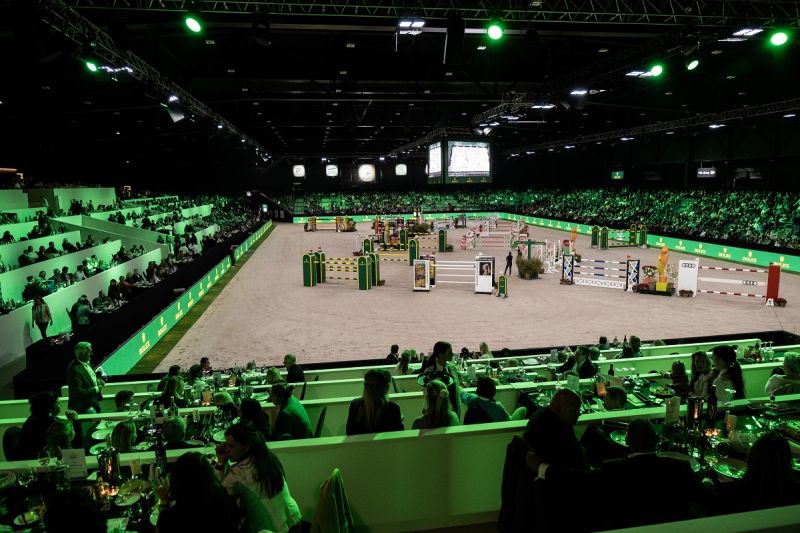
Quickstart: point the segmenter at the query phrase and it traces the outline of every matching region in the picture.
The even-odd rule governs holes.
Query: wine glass
[[[35,468],[23,468],[17,475],[17,480],[20,485],[27,488],[36,478],[36,472]]]

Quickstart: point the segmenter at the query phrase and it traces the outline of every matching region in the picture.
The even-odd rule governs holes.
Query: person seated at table
[[[391,382],[391,375],[388,371],[380,369],[371,369],[364,374],[364,387],[362,397],[354,399],[350,404],[346,427],[346,435],[354,435],[404,430],[403,419],[399,406],[388,399],[388,393]]]
[[[156,533],[174,533],[212,531],[216,533],[238,533],[242,514],[237,507],[234,499],[221,484],[212,467],[203,455],[197,452],[189,452],[181,455],[173,465],[168,476],[158,481],[157,492],[159,499],[159,510]]]
[[[716,393],[718,402],[722,405],[736,399],[744,399],[744,386],[741,366],[739,364],[737,360],[737,354],[734,348],[727,345],[713,347],[712,354],[715,367],[717,371],[712,386],[716,387]]]
[[[111,299],[103,292],[105,291],[100,290],[97,297],[92,300],[92,306],[97,309],[98,308],[102,308],[111,305]]]
[[[296,363],[296,358],[295,354],[286,354],[283,362],[287,371],[286,380],[289,383],[301,383],[305,381],[304,372],[302,367]]]
[[[130,300],[134,293],[135,289],[135,285],[127,280],[125,276],[120,276],[118,285],[119,285],[122,296],[124,300]]]
[[[265,413],[263,408],[257,400],[250,398],[246,398],[241,401],[239,408],[239,417],[242,422],[248,421],[252,423],[256,429],[261,435],[263,439],[268,441],[271,434],[271,429],[269,420]]]
[[[48,279],[52,280],[55,285],[59,285],[63,283],[65,283],[65,281],[61,274],[61,270],[57,268],[55,268],[53,272],[53,275]]]
[[[606,394],[603,399],[604,407],[606,411],[623,410],[626,408],[627,402],[627,394],[623,388],[614,386],[615,387],[610,387],[606,390]]]
[[[62,242],[62,249],[64,250],[65,254],[68,254],[73,253],[77,251],[77,249],[73,244],[69,242],[67,238],[64,238]]]
[[[165,388],[168,380],[173,377],[179,376],[181,372],[181,368],[180,365],[171,365],[168,370],[168,373],[164,376],[161,379],[157,385],[156,390],[161,393]]]
[[[186,381],[186,385],[189,387],[195,387],[198,381],[202,382],[203,372],[202,368],[200,364],[193,364],[187,372]]]
[[[136,284],[144,282],[145,280],[141,273],[140,273],[138,269],[134,269],[133,273],[131,273],[128,279],[129,282]]]
[[[641,339],[635,335],[630,336],[630,343],[631,353],[629,357],[636,358],[643,357],[643,353],[641,351]]]
[[[415,419],[412,424],[412,429],[430,429],[460,425],[459,417],[452,409],[448,389],[442,381],[437,379],[431,379],[425,386],[424,392],[425,404],[423,411],[423,415]]]
[[[191,256],[191,254],[188,247],[186,243],[181,243],[179,247],[178,248],[177,255],[179,259],[181,259],[186,258]]]
[[[394,372],[396,376],[407,375],[411,374],[410,363],[413,358],[414,350],[408,349],[409,350],[404,350],[400,356],[399,360]]]
[[[183,379],[179,376],[171,376],[167,381],[161,396],[158,401],[166,408],[173,405],[179,408],[185,408],[189,405],[183,394],[184,386]]]
[[[84,280],[87,278],[86,273],[84,267],[82,264],[77,266],[75,275],[74,275],[76,283]]]
[[[35,393],[28,398],[30,414],[22,426],[18,443],[13,453],[13,458],[7,456],[6,460],[35,459],[40,451],[45,447],[48,428],[56,421],[56,417],[60,412],[60,407],[57,395],[51,391]],[[67,409],[65,414],[69,420],[74,420],[78,417],[75,411]]]
[[[46,255],[47,255],[47,259],[51,259],[60,255],[59,251],[56,249],[53,241],[48,242],[48,246],[45,251]]]
[[[399,347],[397,344],[393,344],[390,349],[390,353],[387,356],[385,360],[387,364],[395,364],[398,362],[399,356],[398,358]]]
[[[116,280],[112,278],[108,287],[107,296],[109,300],[115,303],[118,303],[122,301],[122,294],[119,286]]]
[[[769,396],[773,395],[800,394],[800,353],[794,352],[785,352],[784,357],[783,368],[784,374],[773,374],[768,380],[765,386],[765,394]]]
[[[34,251],[33,246],[28,246],[28,247],[25,251],[25,256],[27,260],[27,264],[33,264],[39,260],[39,258],[38,254]]]
[[[111,445],[120,453],[129,453],[133,451],[137,440],[137,431],[135,423],[131,420],[125,420],[117,423],[113,428],[111,436]]]
[[[292,393],[294,386],[284,382],[279,382],[272,385],[269,398],[278,408],[275,418],[272,435],[273,440],[303,439],[310,438],[313,434],[310,420],[305,408]]]
[[[73,423],[67,420],[56,419],[48,428],[45,439],[45,447],[39,454],[39,458],[48,457],[60,460],[63,458],[62,451],[73,447],[73,442],[75,438],[75,429]]]
[[[686,372],[685,364],[681,361],[674,361],[671,366],[671,372],[664,372],[664,376],[670,378],[671,380],[670,386],[681,399],[685,399],[688,397],[690,390],[689,378]]]
[[[230,394],[227,391],[221,390],[213,394],[213,403],[224,415],[227,420],[231,420],[238,416],[238,408]]]
[[[204,374],[207,375],[211,374],[213,371],[210,361],[208,357],[201,357],[200,362],[200,364],[202,368]]]
[[[707,398],[710,384],[713,380],[714,376],[711,363],[707,354],[703,351],[697,351],[692,354],[691,373],[691,379],[689,385],[689,394],[698,397]]]
[[[608,340],[607,336],[600,336],[598,342],[599,343],[595,346],[600,350],[609,350],[611,347]]]
[[[276,367],[270,367],[266,373],[266,384],[273,384],[283,380],[280,370]]]
[[[67,284],[71,284],[75,282],[73,274],[69,272],[69,268],[68,266],[64,266],[61,270],[61,276],[63,280],[63,282]]]
[[[578,346],[573,356],[569,356],[566,362],[555,369],[555,373],[564,373],[568,371],[576,371],[580,379],[585,379],[593,377],[598,373],[598,366],[590,360],[588,347],[582,346]]]
[[[481,423],[496,422],[503,422],[511,420],[522,420],[527,414],[527,409],[524,407],[520,407],[514,411],[513,415],[510,416],[503,404],[495,400],[496,390],[496,385],[495,380],[489,377],[481,376],[477,379],[476,393],[472,393],[461,391],[461,403],[467,407],[464,419],[464,425]]]
[[[800,504],[800,484],[792,468],[792,456],[789,441],[777,431],[769,431],[758,438],[750,450],[747,459],[747,470],[740,480],[716,484],[720,513],[735,513]]]
[[[106,533],[108,529],[106,523],[106,516],[101,511],[91,495],[83,487],[79,489],[75,488],[65,491],[54,492],[45,499],[46,511],[43,518],[46,531],[50,533],[72,533],[80,531],[82,533]]]
[[[162,428],[162,435],[164,442],[165,449],[171,450],[191,448],[190,444],[186,442],[186,423],[182,416],[177,416],[168,418],[165,420]]]
[[[78,330],[82,330],[86,328],[90,325],[90,317],[92,311],[88,296],[82,295],[73,306],[75,320]]]
[[[40,295],[40,291],[34,276],[28,275],[26,279],[26,283],[21,294],[23,301],[28,301],[34,298],[35,296]]]
[[[11,235],[10,231],[6,230],[3,234],[2,238],[0,238],[0,244],[7,244],[11,243],[16,242],[16,239]]]
[[[461,405],[460,392],[462,385],[461,378],[457,368],[452,361],[453,356],[452,345],[444,341],[437,341],[434,346],[431,355],[423,363],[420,369],[421,374],[426,375],[427,379],[438,379],[444,383],[448,389],[448,395],[452,409],[456,416],[460,419],[461,411]],[[484,346],[488,353],[491,354],[488,350],[488,346]]]
[[[233,425],[225,433],[225,443],[217,446],[217,462],[215,466],[215,472],[222,485],[230,495],[236,497],[240,508],[245,515],[245,523],[242,531],[253,533],[262,531],[287,532],[301,522],[301,514],[298,506],[291,495],[281,462],[269,449],[266,443],[252,424],[246,422]]]
[[[132,404],[134,393],[132,390],[119,390],[115,395],[114,402],[115,400],[115,412],[127,412],[131,411]]]

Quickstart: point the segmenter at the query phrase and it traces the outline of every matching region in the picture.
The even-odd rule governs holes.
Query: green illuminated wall
[[[649,246],[657,247],[666,246],[671,250],[702,257],[735,262],[754,266],[767,267],[772,263],[781,264],[783,270],[800,274],[800,256],[774,253],[760,250],[721,245],[648,234],[647,241]],[[579,234],[590,235],[593,226],[532,216],[501,212],[472,212],[465,215],[470,219],[478,219],[493,216],[514,221],[519,220],[527,224],[568,232],[575,228]],[[626,229],[609,229],[610,237],[626,241],[630,233]],[[424,213],[426,219],[441,219],[454,218],[459,213]],[[356,222],[372,222],[377,215],[355,215],[350,217]],[[335,221],[336,216],[317,216],[318,222],[330,222]],[[293,223],[300,224],[307,222],[309,217],[293,217]],[[412,214],[393,215],[389,218],[401,216],[405,219],[413,218]]]
[[[110,375],[120,375],[128,372],[153,348],[166,333],[170,331],[201,298],[227,273],[231,266],[231,257],[227,256],[213,268],[199,281],[187,290],[150,322],[141,329],[102,362],[104,371]],[[269,221],[251,235],[235,250],[234,255],[237,260],[253,246],[266,232],[273,223]]]

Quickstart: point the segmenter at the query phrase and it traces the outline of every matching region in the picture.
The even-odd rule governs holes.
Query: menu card
[[[669,425],[678,423],[680,416],[680,397],[674,396],[675,397],[668,398],[665,402],[666,410],[665,419],[665,423]]]
[[[62,462],[70,467],[67,472],[70,479],[84,479],[88,474],[85,451],[82,449],[62,449]]]
[[[580,377],[576,374],[570,373],[567,377],[567,388],[579,393],[580,383]]]

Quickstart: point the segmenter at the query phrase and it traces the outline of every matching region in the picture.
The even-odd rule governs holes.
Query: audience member
[[[223,412],[225,419],[231,420],[238,416],[238,409],[231,396],[227,391],[221,390],[214,393],[213,400],[214,404],[219,410]]]
[[[111,445],[120,453],[129,453],[134,451],[134,445],[136,444],[137,436],[137,431],[135,423],[131,420],[126,420],[118,423],[114,426],[111,435]]]
[[[587,379],[595,376],[598,372],[598,366],[589,359],[590,352],[588,348],[584,346],[578,346],[574,354],[570,356],[566,362],[555,369],[555,372],[562,373],[569,371],[573,371],[577,373],[580,379]]]
[[[403,351],[400,357],[397,365],[395,369],[395,375],[401,376],[402,375],[407,375],[411,373],[410,367],[410,363],[413,357],[413,350],[409,349]]]
[[[364,388],[362,397],[353,400],[350,404],[346,427],[346,435],[353,435],[404,430],[403,419],[399,406],[388,399],[388,393],[392,378],[388,371],[380,369],[372,369],[367,371],[364,377]]]
[[[436,379],[441,381],[447,386],[449,399],[452,408],[457,418],[460,418],[460,390],[462,386],[460,375],[456,366],[452,363],[453,353],[451,344],[443,341],[438,341],[434,346],[430,357],[424,361],[421,370],[427,379]]]
[[[685,364],[681,361],[674,361],[671,366],[671,371],[667,374],[672,380],[670,386],[680,398],[684,399],[688,397],[690,390],[689,379],[686,371]]]
[[[105,382],[96,376],[95,372],[90,365],[92,353],[92,344],[83,341],[77,343],[74,348],[75,359],[71,361],[66,370],[66,380],[69,391],[68,407],[80,414],[91,413],[99,413],[102,396],[102,392]]]
[[[689,386],[689,391],[691,395],[698,397],[707,398],[709,391],[709,386],[714,377],[712,370],[711,363],[705,351],[697,351],[692,354],[692,359],[691,378]]]
[[[287,371],[286,380],[289,383],[301,383],[305,381],[304,373],[302,367],[296,363],[296,356],[293,354],[287,354],[284,358],[284,365]]]
[[[735,349],[727,345],[715,347],[712,351],[714,361],[714,365],[717,371],[713,384],[716,389],[717,400],[722,404],[727,403],[735,399],[740,399],[744,398],[744,385],[741,367],[737,361],[737,355]]]
[[[267,384],[273,384],[283,380],[280,370],[276,367],[272,367],[267,370],[266,376],[266,380]]]
[[[41,334],[42,339],[48,339],[47,328],[53,324],[53,319],[49,307],[42,297],[38,295],[34,297],[34,303],[32,307],[32,319]]]
[[[165,449],[169,450],[184,449],[189,448],[190,444],[186,442],[186,423],[182,416],[174,416],[166,419],[163,424],[162,433]]]
[[[215,469],[218,478],[230,495],[236,497],[245,516],[245,526],[243,531],[254,533],[263,531],[286,532],[301,522],[301,515],[298,506],[290,493],[281,462],[268,448],[258,431],[249,423],[239,423],[230,427],[225,433],[225,443],[217,446],[217,462]]]
[[[773,395],[800,394],[800,353],[796,352],[785,352],[783,365],[784,375],[776,374],[772,375],[767,382],[765,388],[765,394],[769,396]]]
[[[386,358],[386,364],[398,364],[398,359],[399,345],[395,344],[391,346],[390,351]]]
[[[304,439],[309,438],[313,435],[310,420],[304,406],[292,394],[294,386],[284,382],[279,382],[272,385],[270,392],[270,399],[278,408],[273,427],[273,440]]]
[[[607,389],[603,399],[604,407],[607,411],[620,410],[625,410],[627,403],[627,394],[623,388],[614,386]]]
[[[524,407],[520,407],[514,411],[513,415],[510,415],[502,403],[495,400],[496,390],[496,383],[492,378],[481,376],[477,379],[476,393],[469,393],[461,390],[461,402],[467,409],[465,413],[464,420],[465,425],[478,423],[497,422],[503,422],[511,420],[522,420],[527,414],[527,409]]]
[[[115,394],[115,412],[130,412],[132,409],[132,405],[134,394],[134,392],[130,390],[121,390]]]
[[[56,421],[56,417],[60,411],[57,394],[50,392],[40,392],[32,395],[28,399],[30,411],[30,415],[24,422],[20,431],[20,437],[16,448],[6,460],[34,459],[38,457],[39,452],[45,447],[48,429]],[[77,412],[68,409],[65,413],[68,419],[72,420],[76,419]]]
[[[270,440],[271,434],[271,429],[269,420],[264,412],[264,409],[258,401],[251,398],[246,398],[241,401],[239,408],[239,417],[242,422],[249,421],[261,435],[264,440]]]
[[[208,375],[213,372],[213,370],[210,363],[210,359],[207,357],[201,357],[200,362],[200,364],[202,368],[205,375]]]
[[[168,381],[170,378],[179,376],[181,372],[181,368],[180,365],[171,365],[168,369],[168,373],[162,377],[158,384],[156,388],[157,391],[160,392],[164,391]]]
[[[423,411],[423,415],[415,419],[412,424],[412,429],[430,429],[460,425],[459,416],[451,409],[451,403],[448,398],[449,394],[448,389],[442,381],[437,379],[431,379],[425,386],[424,392],[425,402],[425,407]]]

